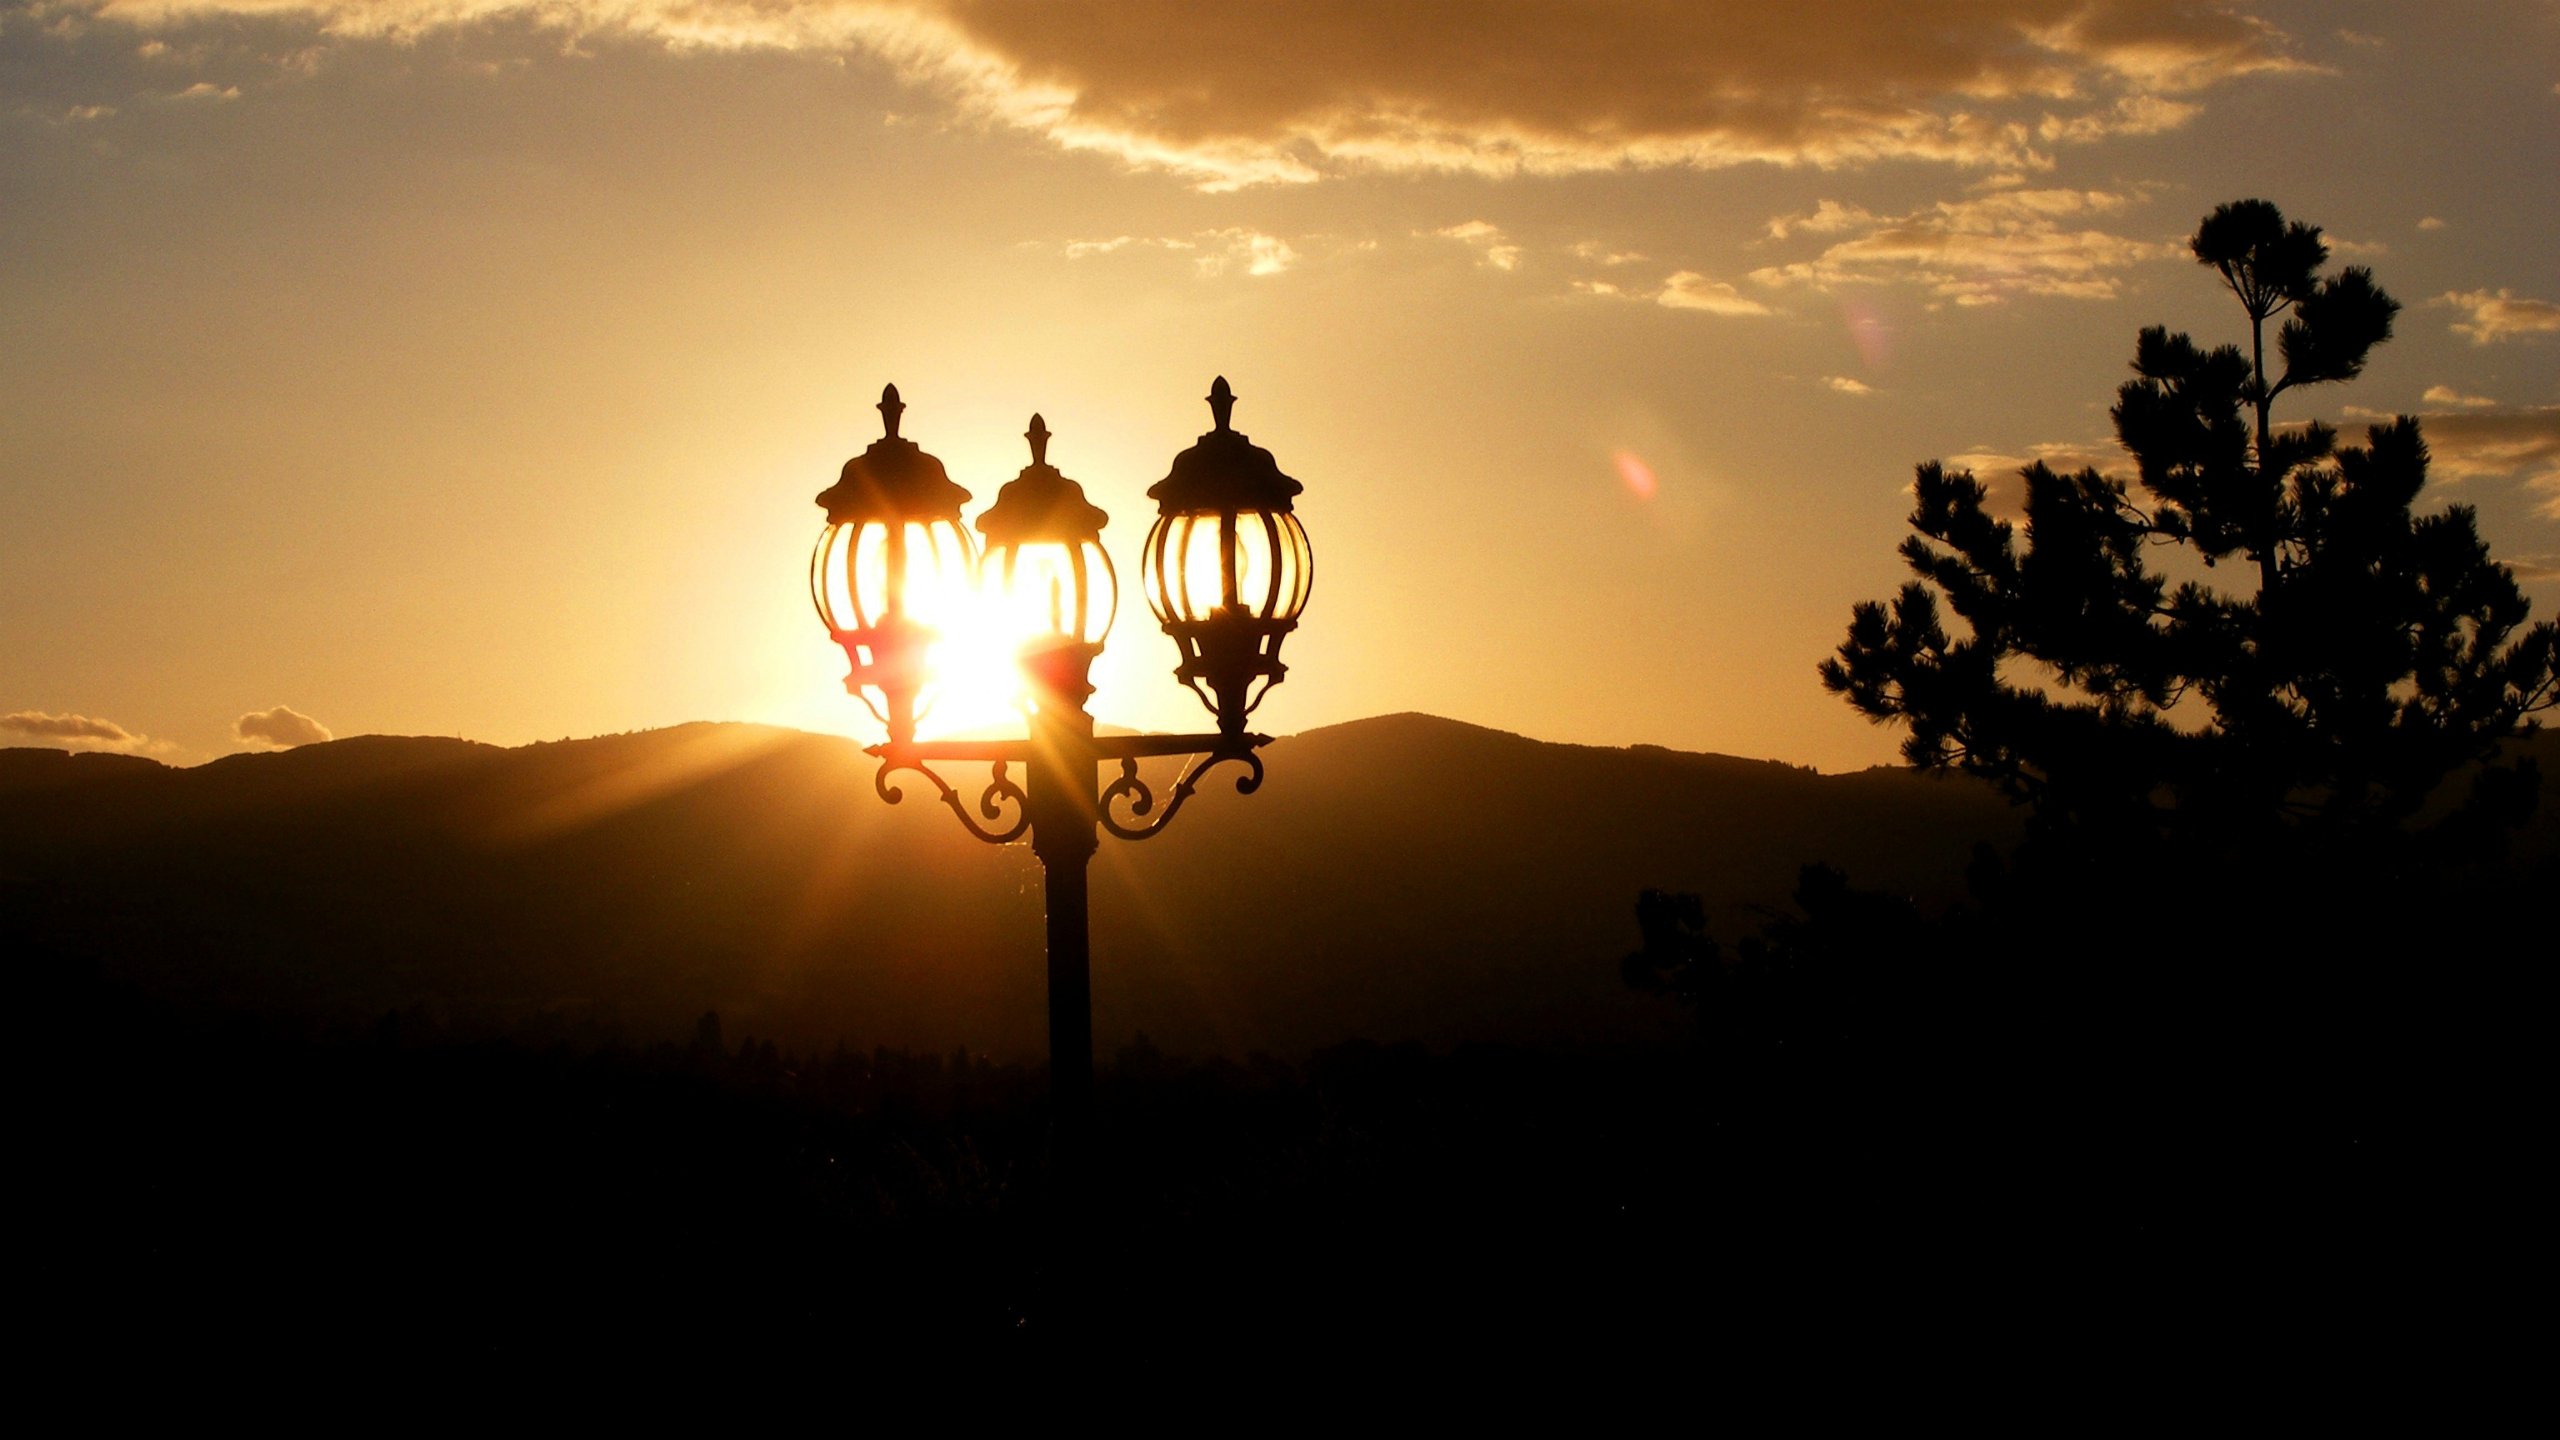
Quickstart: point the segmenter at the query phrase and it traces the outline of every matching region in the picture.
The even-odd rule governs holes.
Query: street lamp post
[[[1278,653],[1309,597],[1313,553],[1293,507],[1302,487],[1230,424],[1235,395],[1221,376],[1208,396],[1215,422],[1148,493],[1160,509],[1143,551],[1148,604],[1181,653],[1175,674],[1217,717],[1216,733],[1096,737],[1088,709],[1090,664],[1102,649],[1117,608],[1117,575],[1099,540],[1107,516],[1046,459],[1050,432],[1037,414],[1026,433],[1032,459],[976,522],[988,545],[981,560],[957,520],[969,493],[949,480],[940,462],[897,434],[903,406],[893,385],[883,391],[884,437],[845,465],[838,483],[818,497],[830,521],[813,557],[812,590],[820,613],[852,664],[846,683],[888,727],[874,789],[891,805],[904,798],[891,777],[908,770],[928,781],[970,835],[1000,845],[1027,837],[1044,868],[1052,1088],[1060,1156],[1071,1168],[1083,1152],[1093,1106],[1087,869],[1102,831],[1128,841],[1160,835],[1213,767],[1239,763],[1238,792],[1259,789],[1266,736],[1245,731],[1246,719],[1285,672]],[[955,603],[954,572],[967,574],[1031,634],[1019,657],[1032,696],[1027,737],[992,741],[917,741],[913,731],[933,675],[936,607]],[[1139,770],[1142,759],[1197,756],[1161,802]],[[991,776],[973,804],[928,762],[989,764]],[[1119,775],[1103,785],[1099,768],[1113,762]]]

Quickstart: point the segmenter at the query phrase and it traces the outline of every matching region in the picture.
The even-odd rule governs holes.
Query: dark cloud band
[[[2252,72],[2307,69],[2272,25],[2225,7],[2124,0],[1835,0],[1799,5],[1701,5],[1692,0],[1628,0],[1592,7],[1514,0],[1379,5],[1373,0],[1274,0],[1218,7],[1162,0],[131,0],[67,0],[100,18],[158,28],[210,17],[302,15],[334,35],[396,37],[501,21],[654,40],[676,50],[765,49],[870,54],[982,119],[1225,187],[1366,170],[1511,174],[1752,163],[1843,165],[1897,159],[2018,169],[2050,164],[2049,148],[2182,125],[2195,107],[2173,99]]]

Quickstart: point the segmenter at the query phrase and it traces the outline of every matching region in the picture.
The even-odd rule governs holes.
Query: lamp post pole
[[[1080,1178],[1092,1128],[1093,1078],[1088,870],[1103,832],[1133,842],[1162,834],[1213,767],[1240,764],[1239,794],[1259,789],[1266,736],[1245,731],[1246,717],[1285,673],[1277,654],[1309,596],[1313,556],[1292,504],[1301,487],[1228,423],[1235,398],[1222,376],[1209,394],[1217,426],[1176,457],[1170,475],[1148,491],[1160,506],[1145,552],[1148,603],[1182,656],[1175,674],[1218,718],[1216,733],[1096,737],[1088,676],[1116,609],[1116,577],[1098,538],[1107,517],[1045,459],[1049,432],[1036,414],[1027,433],[1033,459],[977,521],[989,548],[967,564],[975,582],[1045,621],[1019,657],[1033,697],[1024,738],[988,741],[915,739],[918,694],[929,678],[932,619],[914,614],[919,571],[971,550],[957,517],[968,492],[949,481],[939,462],[896,434],[903,405],[889,386],[880,405],[889,434],[846,465],[837,484],[818,498],[830,517],[813,562],[812,597],[853,665],[845,683],[888,724],[874,789],[886,803],[900,803],[899,771],[920,775],[972,836],[999,845],[1027,837],[1044,870],[1049,1039],[1056,1161],[1071,1186]],[[972,803],[933,764],[988,764],[990,778]],[[1194,756],[1160,802],[1140,761]],[[1117,762],[1119,775],[1103,784],[1100,767]]]
[[[1090,1121],[1093,1083],[1088,869],[1098,845],[1092,718],[1079,699],[1071,701],[1062,687],[1043,691],[1034,704],[1026,807],[1031,815],[1031,844],[1044,869],[1049,1041],[1055,1121],[1064,1153],[1080,1155]]]
[[[907,770],[924,776],[966,830],[988,843],[1008,843],[1026,836],[1043,866],[1052,1102],[1061,1160],[1070,1170],[1080,1162],[1090,1130],[1093,1086],[1088,871],[1103,829],[1121,839],[1140,840],[1162,833],[1211,767],[1232,761],[1248,767],[1236,782],[1239,793],[1252,794],[1264,775],[1258,751],[1270,738],[1256,733],[1094,736],[1092,719],[1081,705],[1054,691],[1040,697],[1027,740],[891,742],[868,749],[882,762],[874,788],[891,805],[905,798],[891,776]],[[975,803],[930,767],[929,762],[990,763],[993,775]],[[1139,772],[1140,760],[1182,756],[1198,757],[1161,802]],[[1097,791],[1101,766],[1118,762],[1120,776]],[[1025,765],[1025,783],[1016,786],[1009,773],[1016,762]]]

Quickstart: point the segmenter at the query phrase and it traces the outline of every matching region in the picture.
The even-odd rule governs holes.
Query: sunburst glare
[[[1019,729],[1026,691],[1018,660],[1020,649],[1032,631],[1025,627],[1020,616],[987,589],[968,585],[940,613],[940,638],[933,651],[934,700],[929,714],[920,720],[920,734],[948,737]]]

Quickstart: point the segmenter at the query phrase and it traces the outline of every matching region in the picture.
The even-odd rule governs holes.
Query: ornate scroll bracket
[[[1119,762],[1120,774],[1093,799],[1070,806],[1067,815],[1088,816],[1103,830],[1123,840],[1143,840],[1163,831],[1214,767],[1233,762],[1247,768],[1235,783],[1238,794],[1250,795],[1261,787],[1265,767],[1256,752],[1270,737],[1256,734],[1113,735],[1079,742],[1075,772],[1088,775],[1081,762]],[[881,761],[874,788],[886,803],[899,804],[904,794],[891,780],[898,771],[913,771],[937,788],[938,797],[974,837],[992,844],[1009,843],[1034,830],[1034,807],[1025,787],[1012,779],[1012,766],[1031,760],[1030,742],[1019,740],[952,740],[872,746],[867,751]],[[990,763],[993,776],[972,806],[957,788],[927,766],[929,762]],[[1141,758],[1198,757],[1161,801],[1138,772]],[[1064,819],[1051,805],[1050,824]]]
[[[1248,766],[1247,773],[1236,778],[1237,792],[1248,796],[1260,788],[1265,769],[1254,747],[1217,748],[1192,765],[1169,792],[1160,813],[1152,790],[1140,776],[1136,757],[1122,758],[1120,776],[1100,793],[1098,819],[1102,828],[1118,838],[1134,841],[1152,838],[1168,826],[1211,769],[1230,761]],[[1125,823],[1114,812],[1115,803],[1125,803],[1131,820],[1145,823]]]
[[[993,759],[990,780],[973,808],[989,824],[983,824],[970,813],[972,808],[953,785],[928,767],[920,757],[885,755],[874,779],[876,793],[888,804],[901,804],[904,792],[890,781],[893,774],[902,770],[915,772],[936,787],[939,798],[973,837],[991,844],[1007,844],[1021,837],[1030,828],[1031,814],[1024,789],[1011,779],[1008,760]],[[1012,820],[1000,828],[992,828],[1004,821],[1007,805],[1012,807]]]

